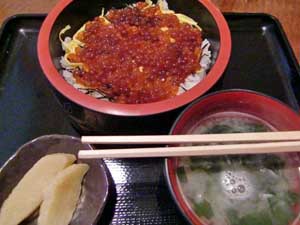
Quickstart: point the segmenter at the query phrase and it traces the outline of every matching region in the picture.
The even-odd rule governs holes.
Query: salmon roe
[[[72,62],[83,63],[83,66],[74,70],[73,73],[77,82],[105,94],[112,102],[132,104],[147,103],[163,100],[174,96],[177,94],[180,84],[184,82],[186,78],[200,69],[201,44],[202,40],[200,31],[188,24],[180,22],[174,14],[163,14],[158,6],[150,6],[145,3],[139,2],[133,7],[129,7],[122,9],[111,9],[105,17],[98,17],[93,20],[86,23],[85,30],[81,32],[77,35],[77,39],[84,43],[84,47],[76,47],[76,54],[70,54],[68,59]]]

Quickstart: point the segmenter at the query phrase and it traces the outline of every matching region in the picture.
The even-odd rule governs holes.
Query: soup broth
[[[199,217],[208,224],[225,225],[285,225],[289,224],[294,220],[296,216],[299,198],[299,194],[296,190],[295,181],[295,176],[289,175],[297,173],[296,167],[287,162],[285,155],[264,154],[262,155],[245,155],[223,156],[199,157],[183,157],[178,159],[177,178],[184,197],[188,204],[197,215]],[[256,118],[239,114],[227,114],[215,115],[203,120],[192,129],[190,133],[229,133],[252,132],[263,132],[275,130],[272,126]]]

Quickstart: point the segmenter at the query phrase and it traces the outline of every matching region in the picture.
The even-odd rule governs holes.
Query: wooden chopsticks
[[[133,136],[82,136],[81,140],[83,143],[96,144],[189,144],[193,143],[194,144],[221,143],[226,143],[245,142],[249,143],[254,142],[264,142],[287,141],[300,141],[300,131],[286,131],[282,132],[267,132],[245,133],[221,134],[208,134],[176,135],[165,135]]]
[[[130,158],[163,157],[190,156],[222,155],[231,154],[257,154],[268,153],[291,152],[296,152],[300,151],[300,140],[295,142],[275,142],[269,143],[247,144],[225,145],[198,146],[169,147],[139,148],[117,149],[90,150],[84,151],[86,150],[79,151],[78,157],[82,159],[95,158]]]
[[[94,150],[85,150],[79,151],[78,156],[80,158],[127,158],[150,157],[164,157],[187,156],[221,155],[230,154],[257,154],[268,153],[291,152],[296,152],[300,151],[300,131],[288,131],[284,132],[272,132],[250,133],[220,134],[183,135],[165,135],[143,136],[82,136],[82,143],[101,144],[192,144],[204,144],[213,143],[212,145],[198,146],[159,147],[143,148],[108,149]]]

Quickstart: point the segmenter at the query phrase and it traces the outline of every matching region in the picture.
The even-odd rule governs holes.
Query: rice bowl
[[[206,75],[199,83],[189,90],[179,95],[159,101],[154,101],[149,103],[133,104],[122,104],[115,102],[100,100],[84,93],[75,88],[66,81],[62,75],[63,68],[61,64],[61,58],[65,53],[62,49],[62,45],[58,35],[68,24],[72,27],[62,37],[64,41],[67,36],[71,37],[88,21],[92,18],[99,17],[102,8],[108,11],[111,9],[124,9],[127,5],[139,1],[114,1],[92,0],[88,1],[80,0],[60,0],[56,6],[50,12],[46,18],[40,30],[38,41],[38,56],[41,67],[47,79],[54,88],[54,93],[71,120],[72,124],[83,134],[106,134],[109,132],[111,134],[140,134],[167,133],[180,109],[195,99],[202,95],[220,79],[226,67],[229,60],[231,49],[231,38],[228,26],[221,12],[208,0],[193,0],[185,2],[174,0],[168,0],[169,9],[177,13],[183,14],[191,18],[199,24],[203,30],[203,40],[206,39],[211,43],[209,47],[211,63]],[[67,72],[66,77],[73,75]]]

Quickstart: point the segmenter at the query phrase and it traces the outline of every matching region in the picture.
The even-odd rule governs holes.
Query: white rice
[[[206,39],[204,39],[201,45],[202,52],[200,62],[201,69],[199,73],[189,75],[185,80],[185,82],[181,84],[177,93],[177,95],[181,94],[185,92],[193,87],[203,80],[207,73],[211,65],[211,51],[209,50],[210,46],[210,42]]]

